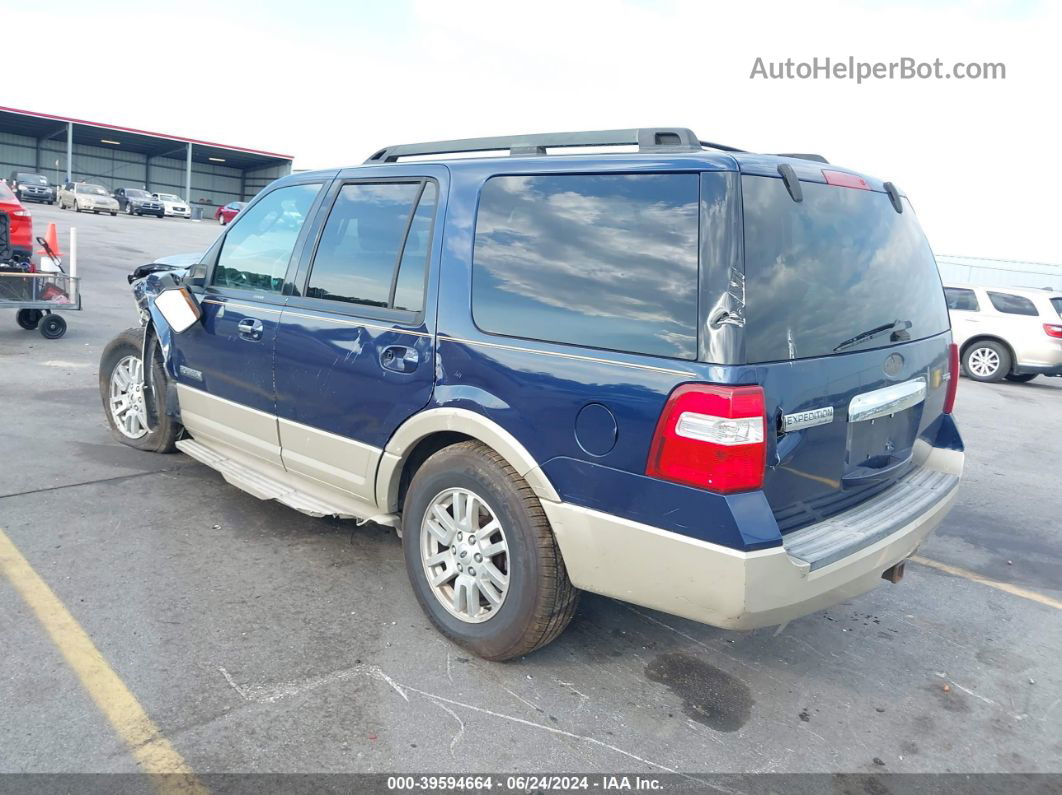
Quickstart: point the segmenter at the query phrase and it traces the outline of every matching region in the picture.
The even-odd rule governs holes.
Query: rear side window
[[[994,308],[1001,313],[1032,316],[1037,316],[1038,312],[1032,301],[1025,297],[1011,294],[988,291],[987,294]]]
[[[241,214],[227,233],[212,276],[212,284],[221,287],[280,293],[292,253],[308,213],[320,188],[320,183],[281,187],[267,194],[251,208]]]
[[[483,188],[476,224],[472,299],[474,320],[483,331],[509,336],[683,359],[695,359],[697,347],[698,245],[698,176],[691,174],[505,176],[491,178]]]
[[[976,295],[973,290],[958,288],[945,288],[945,294],[949,310],[972,311],[978,311],[979,307]]]
[[[1051,302],[1056,312],[1062,317],[1062,297],[1056,297],[1050,299]]]
[[[781,179],[757,176],[742,177],[746,279],[746,351],[749,362],[783,361],[875,348],[936,335],[949,329],[949,317],[935,261],[910,205],[904,200],[903,213],[897,213],[884,193],[802,181],[803,200],[795,203]]]
[[[392,307],[414,311],[422,309],[425,268],[430,247],[430,230],[434,214],[436,190],[435,182],[419,182],[397,183],[354,183],[343,186],[328,217],[313,261],[306,293],[306,297],[380,307]]]

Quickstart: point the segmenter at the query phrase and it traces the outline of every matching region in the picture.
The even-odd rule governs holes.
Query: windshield
[[[136,189],[127,189],[125,192],[127,197],[141,199],[145,198],[149,198],[149,194],[145,191]]]
[[[173,194],[165,193],[160,193],[157,197],[161,200],[173,202],[180,202],[183,200],[177,196]]]
[[[949,329],[949,317],[935,260],[907,200],[898,214],[885,193],[802,182],[803,201],[795,203],[781,179],[756,176],[742,177],[746,274],[746,349],[748,362],[784,361],[873,348],[935,335]]]
[[[40,175],[30,174],[17,174],[17,182],[45,185],[49,184],[46,178]]]
[[[105,188],[101,186],[92,184],[78,184],[76,187],[76,192],[89,194],[106,196],[109,195]]]

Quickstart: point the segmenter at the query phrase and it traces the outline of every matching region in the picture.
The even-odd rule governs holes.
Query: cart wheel
[[[36,330],[43,315],[43,311],[36,309],[22,309],[17,312],[16,320],[19,326],[26,330]]]
[[[55,314],[50,314],[41,319],[39,328],[41,335],[47,339],[57,339],[61,337],[66,333],[67,327],[66,321],[60,316]]]

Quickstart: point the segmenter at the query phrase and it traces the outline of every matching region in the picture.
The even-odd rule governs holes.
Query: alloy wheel
[[[509,587],[509,570],[508,547],[503,528],[495,513],[484,500],[472,491],[461,488],[449,488],[437,495],[428,505],[423,517],[420,538],[421,563],[433,595],[450,614],[467,623],[481,623],[496,615],[504,601]]]
[[[967,365],[970,371],[975,375],[983,378],[990,377],[995,374],[1000,365],[1000,359],[997,353],[990,348],[978,348],[971,352],[967,361]]]
[[[143,366],[140,358],[130,355],[121,359],[115,366],[111,373],[109,403],[111,415],[115,425],[121,434],[131,439],[139,439],[148,433],[143,377]]]

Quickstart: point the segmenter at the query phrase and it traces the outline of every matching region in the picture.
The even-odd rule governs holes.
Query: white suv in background
[[[945,288],[954,339],[960,348],[963,373],[976,381],[993,382],[1005,379],[1025,383],[1039,375],[1062,376],[1062,292],[1034,289],[952,285]]]

